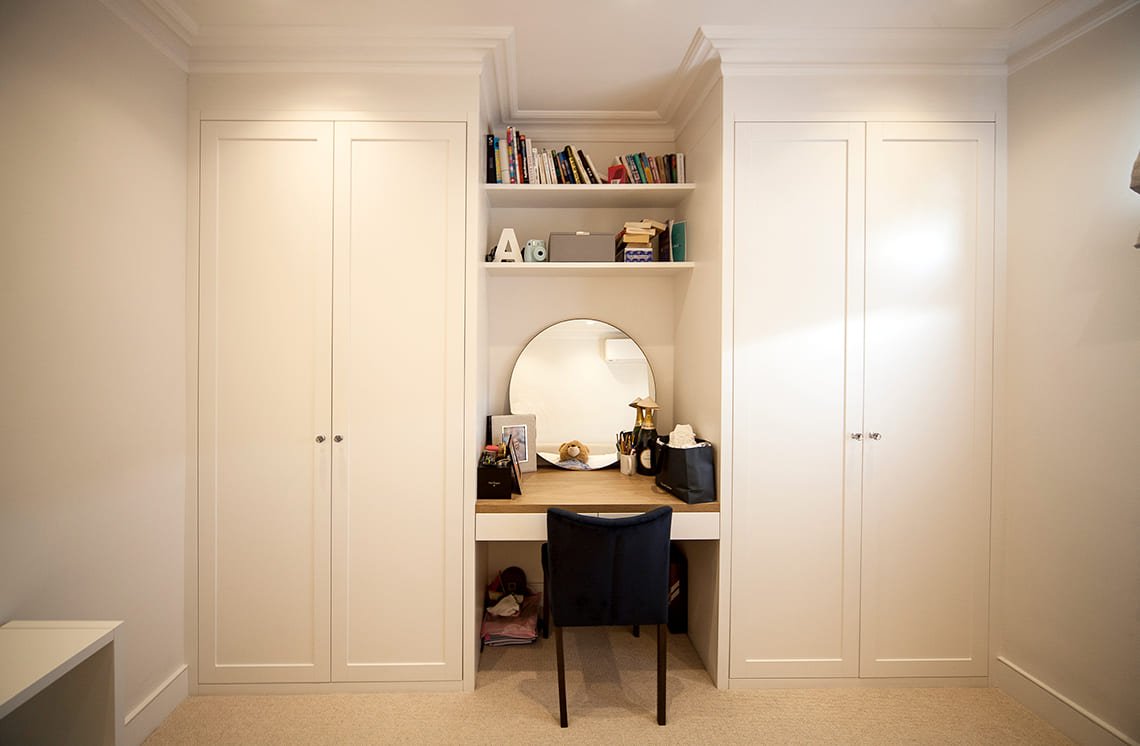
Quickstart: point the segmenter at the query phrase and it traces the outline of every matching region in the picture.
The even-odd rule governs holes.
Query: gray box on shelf
[[[606,233],[563,233],[550,233],[547,246],[548,262],[614,262],[615,235]]]

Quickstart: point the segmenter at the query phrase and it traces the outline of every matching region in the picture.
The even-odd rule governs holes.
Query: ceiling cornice
[[[752,26],[703,26],[697,30],[656,111],[567,111],[524,109],[519,106],[516,47],[512,27],[387,27],[382,29],[330,26],[214,26],[198,24],[176,0],[100,0],[183,70],[192,73],[235,72],[375,72],[482,75],[490,119],[526,128],[539,139],[664,141],[673,139],[722,76],[791,75],[900,74],[987,76],[1008,75],[1140,3],[1136,0],[1054,0],[1007,31],[977,29],[868,28],[864,29],[776,28]]]
[[[101,0],[102,4],[118,17],[162,54],[173,62],[184,72],[189,72],[189,64],[192,34],[177,18],[164,10],[158,3],[164,3],[168,0]]]
[[[704,32],[721,58],[726,74],[833,74],[837,72],[946,72],[969,75],[1004,74],[1007,50],[1005,33],[986,30],[960,29],[907,29],[885,28],[848,29],[777,29],[750,27],[705,27]]]
[[[1013,73],[1053,52],[1139,4],[1140,0],[1111,0],[1107,2],[1093,2],[1089,0],[1075,0],[1071,2],[1055,2],[1020,22],[1011,30],[1010,51],[1008,62],[1009,74]]]
[[[338,72],[381,71],[430,73],[481,72],[485,57],[498,53],[514,32],[508,27],[387,27],[381,30],[336,26],[264,26],[258,27],[202,26],[191,45],[190,68],[191,73],[236,72]]]

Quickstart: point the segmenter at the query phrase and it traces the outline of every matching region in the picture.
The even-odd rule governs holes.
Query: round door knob
[[[850,434],[850,438],[857,441],[860,441],[864,438],[863,433],[859,432],[854,432]]]
[[[315,439],[316,443],[318,443],[318,444],[322,443],[326,440],[325,436],[321,435],[317,435]]]
[[[880,440],[882,437],[881,433],[876,432],[872,432],[868,434],[868,437],[873,440]]]
[[[343,436],[339,435],[337,435],[333,437],[334,442],[340,443],[344,440]]]

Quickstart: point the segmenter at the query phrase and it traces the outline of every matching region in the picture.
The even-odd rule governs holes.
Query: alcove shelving
[[[490,275],[506,277],[554,277],[595,276],[601,275],[619,277],[680,275],[691,271],[695,264],[691,262],[651,262],[635,263],[613,262],[530,262],[508,263],[489,262],[484,264],[485,270]]]
[[[484,186],[491,207],[564,208],[620,208],[643,207],[676,207],[680,202],[693,193],[695,185],[689,183],[671,184],[605,184],[601,185],[563,184],[488,184]]]

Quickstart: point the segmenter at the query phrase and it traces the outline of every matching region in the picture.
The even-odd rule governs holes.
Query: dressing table
[[[619,329],[597,320],[574,319],[551,326],[536,335],[520,354],[512,372],[509,397],[512,413],[535,413],[538,418],[537,431],[530,446],[542,456],[538,470],[522,474],[522,493],[509,499],[476,500],[475,531],[477,541],[542,541],[546,539],[546,510],[553,506],[585,514],[615,518],[641,513],[665,505],[673,507],[672,539],[720,539],[719,502],[689,505],[657,487],[652,477],[622,474],[616,466],[586,470],[561,469],[554,465],[558,444],[575,438],[587,442],[593,454],[613,455],[610,464],[617,461],[614,442],[616,432],[631,429],[634,415],[627,402],[655,393],[654,376],[640,348]],[[589,391],[589,395],[572,399],[566,391]],[[606,459],[591,457],[591,464],[606,463]]]
[[[665,505],[671,506],[674,511],[671,536],[674,540],[689,539],[720,539],[719,502],[689,505],[656,487],[651,477],[622,475],[617,467],[587,472],[565,470],[552,467],[541,467],[538,471],[522,475],[522,495],[515,495],[509,500],[476,500],[476,541],[542,541],[546,539],[546,510],[550,507],[558,507],[585,514],[616,518],[641,513]]]

